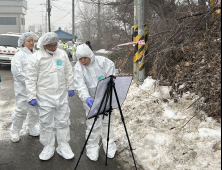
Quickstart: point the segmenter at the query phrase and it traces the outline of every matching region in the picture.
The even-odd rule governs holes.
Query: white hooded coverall
[[[38,136],[39,132],[35,131],[37,132],[31,131],[34,133],[30,133],[30,128],[34,128],[35,126],[38,122],[38,116],[36,112],[35,107],[29,105],[27,101],[27,96],[25,80],[26,80],[26,73],[29,57],[30,59],[33,53],[26,47],[22,47],[20,51],[16,53],[11,62],[11,71],[13,75],[14,81],[14,87],[16,102],[16,107],[15,111],[12,116],[12,134],[19,134],[22,128],[24,120],[25,120],[27,116],[27,127],[28,125],[27,131],[30,135],[34,136]]]
[[[66,159],[72,159],[74,156],[68,143],[70,140],[70,127],[69,129],[70,121],[70,109],[68,103],[68,90],[74,90],[74,77],[72,67],[67,55],[65,51],[57,48],[53,55],[51,55],[43,49],[44,41],[49,42],[52,35],[52,44],[58,38],[53,33],[49,33],[42,38],[40,44],[41,49],[34,54],[31,59],[28,66],[27,73],[27,77],[26,81],[28,94],[28,101],[31,101],[32,99],[36,99],[38,103],[37,106],[37,111],[39,112],[40,122],[40,141],[45,147],[49,147],[49,155],[55,148],[55,140],[54,127],[56,130],[57,141],[58,143],[57,152]],[[45,156],[40,154],[40,160],[46,160],[50,159],[45,152]]]
[[[94,98],[97,85],[99,81],[114,74],[115,70],[115,66],[113,62],[105,57],[99,56],[95,56],[91,49],[85,44],[83,44],[79,46],[78,45],[76,54],[78,61],[74,68],[74,82],[76,90],[78,90],[79,96],[83,102],[84,107],[86,111],[86,117],[90,109],[86,102],[88,97]],[[107,145],[108,125],[109,116],[105,116],[103,120],[103,116],[100,116],[96,123],[86,147],[87,152],[87,156],[93,161],[97,161],[99,156],[99,145],[101,133],[102,130],[103,146],[104,150],[106,154]],[[115,143],[113,127],[113,123],[115,116],[112,112],[111,120],[110,135],[109,148],[108,157],[112,159],[115,155],[117,148]],[[78,60],[84,57],[87,57],[91,59],[91,63],[87,66],[82,65]],[[95,119],[87,120],[87,125],[86,138],[88,137],[89,133]]]
[[[74,48],[75,51],[71,51],[74,52],[72,54],[73,62],[77,62],[76,51],[77,48],[75,43],[72,48]]]
[[[61,39],[58,43],[58,47],[59,49],[63,49],[62,43]]]

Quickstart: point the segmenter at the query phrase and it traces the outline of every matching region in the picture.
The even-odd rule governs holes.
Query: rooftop
[[[61,29],[60,27],[59,30],[58,30],[54,32],[58,35],[59,39],[61,39],[70,40],[68,39],[72,40],[72,34],[70,34],[62,30]]]
[[[23,7],[27,9],[27,1],[25,0],[0,0],[0,6],[12,6]]]

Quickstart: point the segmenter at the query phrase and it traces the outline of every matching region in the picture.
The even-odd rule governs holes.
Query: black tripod
[[[113,91],[114,91],[116,98],[116,102],[117,100],[119,110],[121,115],[122,122],[123,122],[126,134],[128,140],[134,163],[136,170],[137,170],[137,167],[135,159],[133,152],[132,146],[130,141],[124,118],[119,100],[116,89],[114,79],[116,78],[113,76],[109,76],[111,77],[110,81],[107,85],[107,88],[102,100],[101,104],[99,108],[99,110],[96,116],[95,117],[94,122],[91,129],[84,146],[80,156],[76,165],[75,170],[77,170],[77,168],[82,157],[84,153],[84,151],[88,142],[94,127],[100,115],[107,116],[106,112],[107,114],[108,112],[109,119],[108,128],[107,145],[106,157],[106,161],[105,165],[108,165],[108,155],[110,130],[111,120],[111,116],[113,109],[112,105]],[[110,106],[108,110],[107,112],[106,107],[108,103],[108,102],[110,98]],[[101,111],[104,103],[105,101],[105,106],[103,111],[101,114]]]

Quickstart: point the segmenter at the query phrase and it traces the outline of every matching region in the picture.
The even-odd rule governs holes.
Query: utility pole
[[[42,37],[43,34],[43,29],[41,25],[40,25],[39,29],[38,33],[39,32]]]
[[[73,41],[75,42],[76,41],[75,36],[75,0],[72,0],[72,33]]]
[[[145,0],[144,2],[145,12],[144,17],[145,15],[145,24],[144,28],[145,34],[145,57],[146,55],[145,59],[146,57],[145,62],[145,75],[148,75],[149,67],[149,62],[148,64],[149,56],[148,57],[149,49],[149,27],[148,23],[149,25],[148,19],[149,21],[149,8],[150,0]]]
[[[140,39],[138,40],[144,40],[145,42],[145,36],[144,25],[145,21],[144,12],[144,0],[138,0],[138,35]],[[145,51],[145,44],[139,44],[138,55],[139,55],[138,59],[139,63],[139,84],[142,84],[144,82],[145,78],[145,57],[144,59]]]
[[[134,25],[133,40],[134,42],[138,41],[138,0],[134,0]],[[134,83],[137,83],[138,81],[138,42],[136,45],[135,43],[134,59],[133,69]]]
[[[49,32],[51,32],[51,23],[50,19],[51,15],[51,7],[50,0],[48,0],[48,20]]]
[[[47,30],[47,16],[45,22],[44,19],[44,11],[43,13],[44,9],[43,7],[42,10],[42,35],[45,31],[46,34]],[[41,4],[39,5],[41,5],[45,7],[46,7],[46,17],[47,15],[47,4],[43,3]]]
[[[45,33],[49,32],[48,31],[48,26],[47,22],[48,18],[47,19],[48,12],[47,14],[48,10],[48,0],[46,0],[46,8],[45,21]]]
[[[215,0],[211,0],[211,5],[214,9],[215,7]],[[212,16],[215,20],[216,16],[216,12],[217,11],[213,12]]]
[[[43,10],[43,6],[42,8],[42,32],[44,29],[44,21]],[[43,5],[45,4],[41,4],[39,5]]]
[[[99,50],[101,47],[101,0],[98,0],[98,19],[97,23],[98,31],[98,38],[97,36],[98,40],[98,44],[97,42]]]

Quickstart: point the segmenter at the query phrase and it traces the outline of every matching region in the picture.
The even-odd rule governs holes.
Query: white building
[[[27,1],[25,0],[0,0],[0,34],[11,32],[18,33],[24,33],[25,31],[25,18],[27,7]]]

